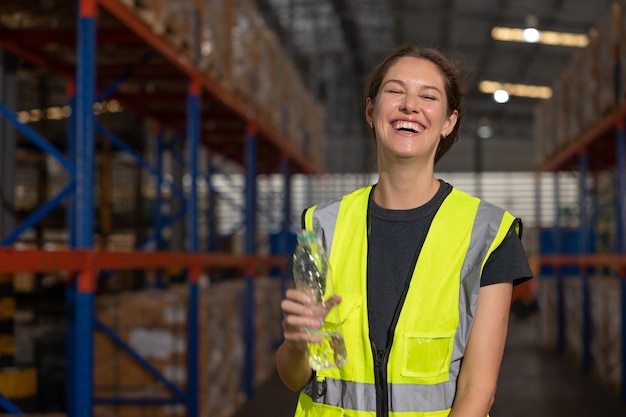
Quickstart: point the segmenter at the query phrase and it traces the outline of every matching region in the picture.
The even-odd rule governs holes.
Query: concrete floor
[[[499,381],[499,385],[495,403],[490,417],[566,417],[626,416],[626,404],[614,394],[584,375],[570,363],[537,345],[536,326],[533,318],[523,320],[512,318],[509,331],[509,335]],[[258,388],[253,399],[243,404],[233,417],[250,417],[254,416],[293,417],[297,395],[283,387],[278,378],[275,376]]]

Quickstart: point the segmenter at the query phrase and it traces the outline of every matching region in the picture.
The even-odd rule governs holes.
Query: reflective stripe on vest
[[[473,320],[477,300],[482,268],[488,256],[502,241],[515,219],[500,208],[453,189],[442,205],[443,211],[469,213],[448,221],[471,222],[463,226],[470,232],[465,255],[459,266],[458,305],[459,316],[449,337],[451,348],[445,375],[433,375],[432,379],[427,373],[414,372],[417,377],[407,371],[397,369],[401,353],[395,353],[395,359],[390,359],[388,389],[390,412],[432,412],[451,408],[454,397],[457,377]],[[367,357],[366,347],[362,346],[363,351],[357,354],[357,360],[363,360],[357,365],[366,369],[360,371],[356,369],[327,370],[318,372],[320,381],[313,381],[302,391],[317,403],[367,413],[376,413],[376,390],[373,380],[373,363],[371,357]],[[350,212],[350,219],[358,224],[364,219],[364,213],[359,218],[359,211],[366,207],[371,187],[367,187],[345,197],[307,210],[304,219],[305,227],[317,231],[332,258],[332,248],[335,231],[340,229],[336,223],[342,204],[352,204],[356,210]],[[342,227],[343,233],[354,233],[356,237],[350,236],[354,241],[354,251],[363,250],[363,231],[352,222],[348,232]],[[350,339],[346,338],[348,349],[348,363],[352,359],[349,345]],[[402,325],[410,330],[411,323],[405,319]],[[364,336],[360,341],[370,349],[369,343]],[[362,271],[363,267],[356,264],[355,271]],[[363,264],[363,259],[357,257],[357,264]],[[362,317],[367,317],[367,312],[361,312]],[[396,345],[394,341],[393,352]]]

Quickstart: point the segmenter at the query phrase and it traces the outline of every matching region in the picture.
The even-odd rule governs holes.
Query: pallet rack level
[[[94,318],[94,293],[96,289],[96,272],[102,270],[155,269],[178,267],[187,271],[189,288],[188,377],[185,393],[174,389],[174,402],[186,404],[188,416],[198,416],[197,329],[198,277],[203,269],[215,267],[234,267],[244,271],[247,282],[246,349],[254,348],[254,340],[251,333],[254,275],[258,267],[277,267],[285,265],[286,256],[255,257],[255,174],[279,171],[285,176],[286,187],[291,173],[319,174],[321,170],[283,138],[276,128],[257,118],[252,108],[199,69],[193,60],[183,54],[162,35],[157,34],[120,0],[79,0],[74,30],[9,30],[0,28],[0,47],[67,80],[68,102],[73,110],[67,128],[67,156],[34,130],[16,118],[14,109],[0,104],[0,114],[42,151],[54,157],[68,172],[70,180],[60,193],[35,211],[0,244],[7,247],[0,250],[0,273],[66,271],[71,273],[67,288],[69,319],[67,335],[67,413],[72,417],[92,416],[94,402],[129,403],[123,399],[93,399],[93,332],[98,323]],[[142,117],[156,121],[159,126],[185,132],[187,174],[197,179],[200,145],[208,146],[214,152],[229,155],[246,167],[245,255],[241,256],[199,252],[197,198],[197,185],[194,180],[185,201],[187,224],[187,252],[135,252],[121,253],[94,250],[94,147],[96,131],[124,150],[123,142],[97,122],[93,111],[94,102],[111,96]],[[54,252],[37,250],[19,251],[9,248],[26,229],[34,225],[65,198],[69,202],[66,214],[71,250]],[[183,93],[154,93],[148,101],[140,93],[135,96],[117,90],[123,81],[134,75],[149,79],[151,75],[141,67],[150,67],[187,82],[187,91]],[[100,67],[98,63],[98,48],[115,42],[141,50],[134,65]],[[226,120],[228,135],[234,139],[227,143],[208,141],[199,121]],[[74,42],[76,64],[61,54],[56,56],[38,47],[36,42],[51,38],[69,49]],[[165,116],[173,110],[160,111],[158,104],[175,100],[186,102],[182,113],[186,114],[185,121]],[[248,397],[253,395],[253,356],[247,353],[245,367]],[[19,410],[0,393],[0,406],[13,414],[20,414]],[[154,399],[137,399],[137,404],[159,401]],[[106,19],[107,27],[99,30],[98,21]],[[155,171],[161,184],[160,163]],[[287,218],[289,202],[285,200],[284,205]],[[285,219],[283,226],[286,230],[289,223]],[[68,1],[63,7],[72,7]]]
[[[615,2],[611,10],[614,35],[611,40],[613,49],[614,83],[614,109],[607,115],[599,120],[591,127],[547,157],[536,172],[538,177],[543,173],[554,173],[555,211],[555,222],[552,232],[554,239],[553,253],[540,253],[539,265],[550,270],[556,283],[556,349],[558,354],[564,354],[566,344],[564,332],[567,318],[564,313],[564,271],[575,269],[580,273],[582,295],[580,308],[582,313],[581,332],[582,346],[581,369],[584,374],[589,373],[592,361],[591,346],[593,336],[591,327],[590,288],[591,272],[604,269],[615,270],[619,278],[621,303],[621,370],[620,397],[626,403],[626,238],[624,229],[626,218],[626,162],[625,129],[626,105],[623,101],[622,93],[622,65],[620,53],[624,34],[620,23],[623,19],[621,7]],[[594,179],[592,173],[609,170],[614,171],[616,188],[615,199],[617,235],[615,253],[598,253],[593,251],[589,237],[592,231],[591,218],[588,208],[594,206],[592,200],[597,197],[589,190],[589,181]],[[580,224],[578,230],[579,241],[576,253],[564,253],[564,232],[560,224],[558,174],[564,171],[576,171],[579,177],[579,192]],[[540,203],[538,191],[537,206],[538,215]]]

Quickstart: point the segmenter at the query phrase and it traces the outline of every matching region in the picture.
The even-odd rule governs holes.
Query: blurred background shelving
[[[286,285],[280,272],[291,250],[302,208],[375,181],[374,145],[364,123],[361,89],[368,70],[392,47],[409,41],[446,48],[460,61],[469,76],[460,141],[436,168],[436,174],[455,186],[504,207],[525,220],[524,244],[538,278],[515,290],[512,308],[517,315],[538,317],[537,344],[577,369],[621,401],[626,401],[626,301],[624,215],[625,9],[624,1],[544,0],[525,1],[279,0],[39,0],[26,2],[0,0],[0,383],[0,409],[13,413],[61,413],[73,416],[197,415],[226,417],[235,414],[274,373],[274,353],[281,336],[279,302]],[[498,39],[498,32],[519,33],[528,25],[538,28],[546,41],[557,32],[583,37],[587,44],[569,46]],[[509,102],[497,103],[492,95],[494,86],[509,92]]]

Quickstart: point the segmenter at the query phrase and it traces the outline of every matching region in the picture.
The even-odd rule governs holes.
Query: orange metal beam
[[[620,108],[615,110],[604,118],[592,128],[585,132],[578,138],[561,150],[555,155],[543,164],[537,171],[541,172],[558,171],[566,162],[581,152],[592,143],[616,127],[619,120],[624,117],[626,110],[626,104]]]
[[[76,31],[73,29],[30,29],[17,29],[3,30],[2,34],[21,44],[31,47],[40,47],[44,44],[56,43],[71,46],[75,46],[76,42]],[[99,44],[143,44],[143,41],[134,34],[126,30],[110,29],[99,29],[97,40]]]
[[[66,271],[78,271],[84,269],[87,264],[87,260],[89,252],[81,250],[65,251],[23,250],[7,249],[0,249],[0,273],[25,272],[43,272]]]
[[[0,273],[29,272],[80,271],[92,268],[96,270],[117,269],[154,269],[171,267],[188,268],[233,267],[242,269],[258,267],[282,267],[286,264],[287,256],[244,256],[231,254],[215,253],[160,252],[126,252],[71,250],[50,251],[38,250],[18,250],[11,248],[0,249]]]
[[[574,254],[568,255],[564,254],[556,255],[543,255],[538,258],[539,264],[543,266],[553,266],[557,267],[568,266],[593,267],[601,267],[605,266],[622,268],[626,267],[626,254],[610,254]]]

